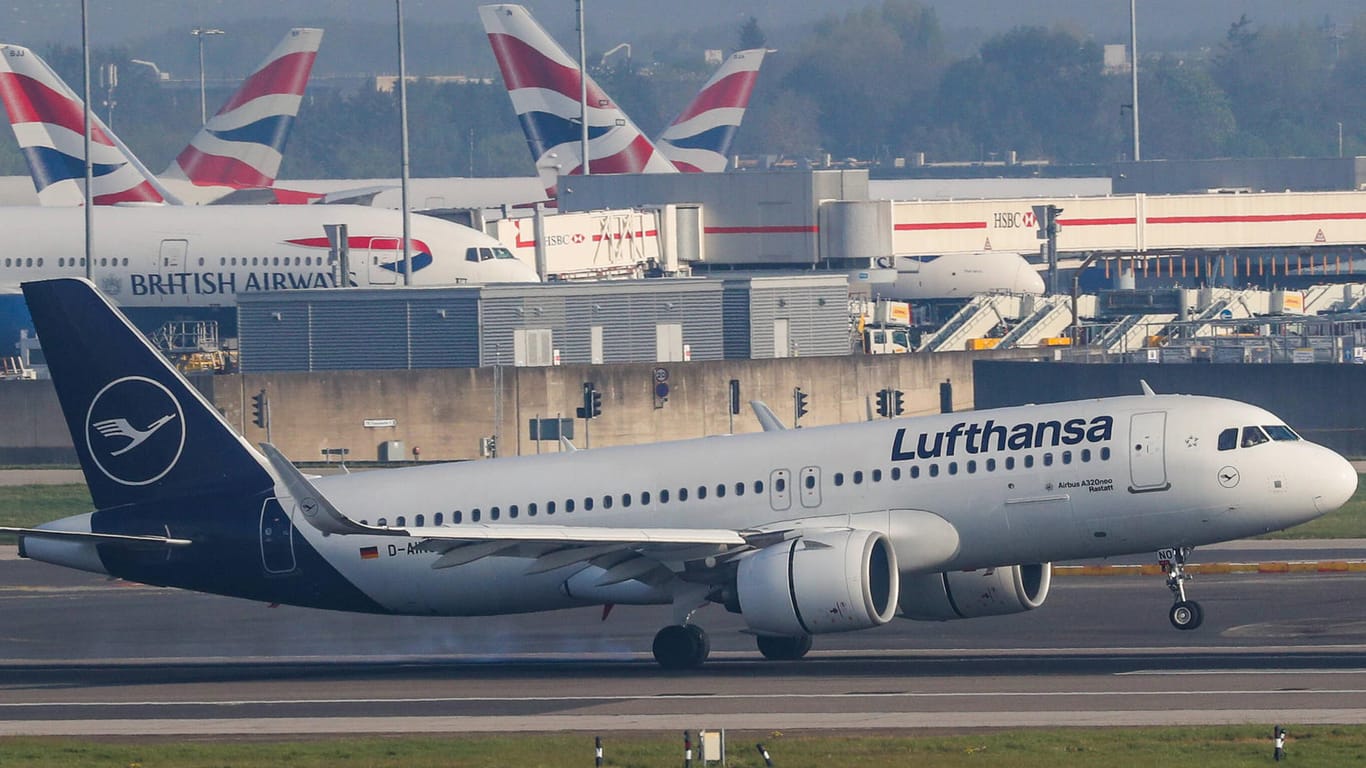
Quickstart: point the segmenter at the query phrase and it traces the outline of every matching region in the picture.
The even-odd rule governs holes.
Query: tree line
[[[931,161],[982,161],[1013,151],[1021,158],[1065,163],[1103,163],[1130,158],[1130,74],[1122,68],[1105,69],[1103,45],[1064,26],[1016,28],[988,39],[971,55],[950,55],[935,11],[914,0],[886,1],[816,23],[798,44],[769,56],[732,151],[752,155],[853,158],[883,162],[921,152]],[[1344,155],[1366,154],[1366,14],[1348,23],[1264,26],[1246,17],[1230,19],[1226,34],[1196,51],[1145,56],[1139,61],[1141,137],[1144,159],[1337,155],[1340,129]],[[411,167],[414,176],[532,176],[533,162],[501,81],[443,85],[424,81],[409,88]],[[289,143],[282,175],[295,178],[363,178],[398,176],[397,96],[368,87],[336,89],[315,75]],[[198,90],[165,86],[122,49],[96,50],[93,62],[122,62],[115,98],[96,85],[91,102],[152,170],[164,168],[199,126]],[[674,63],[697,59],[694,43],[688,51],[655,51],[651,62],[615,58],[592,74],[647,133],[657,135],[710,74],[703,67]],[[80,83],[79,52],[69,47],[40,51],[70,84]],[[762,19],[750,19],[734,30],[737,47],[763,45]],[[12,141],[0,142],[0,174],[28,172]],[[227,97],[226,89],[208,95],[210,111]]]

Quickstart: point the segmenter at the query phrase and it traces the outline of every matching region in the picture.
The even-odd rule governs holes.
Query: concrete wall
[[[294,461],[321,461],[323,449],[348,448],[351,461],[374,461],[384,441],[403,441],[405,456],[418,446],[423,461],[478,458],[480,437],[499,434],[499,455],[534,454],[539,446],[528,437],[529,419],[573,418],[582,400],[582,383],[591,380],[603,395],[601,417],[593,421],[586,436],[583,421],[576,421],[574,442],[578,447],[632,444],[724,434],[733,429],[728,400],[730,378],[741,381],[742,412],[734,417],[734,432],[752,432],[760,429],[747,401],[763,399],[789,427],[792,423],[794,386],[807,392],[809,409],[803,427],[857,421],[868,417],[867,399],[886,386],[905,392],[906,415],[934,413],[939,410],[939,384],[951,380],[956,410],[970,408],[974,398],[972,360],[982,356],[1011,359],[1029,356],[1027,351],[925,355],[831,357],[625,365],[249,374],[197,378],[196,385],[250,443],[265,442],[268,432],[251,423],[251,396],[263,389],[268,393],[272,422],[269,438]],[[49,381],[0,383],[0,413],[14,426],[0,431],[0,464],[74,463],[75,457]],[[662,407],[655,408],[654,368],[667,368],[671,392]],[[541,452],[558,450],[556,443],[542,442]]]
[[[1354,457],[1366,456],[1366,400],[1359,396],[1366,388],[1366,366],[1323,364],[1092,364],[1034,363],[980,360],[975,365],[976,408],[1141,393],[1139,381],[1144,379],[1156,392],[1209,395],[1237,399],[1265,408],[1280,417],[1304,437]]]

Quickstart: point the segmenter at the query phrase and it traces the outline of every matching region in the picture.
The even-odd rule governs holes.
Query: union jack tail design
[[[84,103],[35,52],[18,45],[0,45],[0,93],[21,151],[26,159],[41,204],[47,206],[76,206],[84,204]],[[119,139],[92,112],[91,123],[92,202],[98,205],[121,203],[163,203],[173,199]]]
[[[296,28],[291,30],[227,102],[206,124],[162,175],[168,178],[187,179],[196,186],[224,186],[236,189],[271,187],[278,174],[285,145],[300,107],[302,99],[323,35],[323,29]]]
[[[657,142],[658,148],[681,172],[721,172],[727,168],[730,146],[746,111],[761,66],[767,51],[761,48],[738,51],[730,56],[708,81],[694,99],[665,130]]]
[[[480,6],[480,16],[539,173],[549,192],[553,193],[557,176],[582,174],[580,106],[581,75],[577,62],[559,46],[521,5],[501,4]],[[589,76],[587,86],[590,172],[595,174],[676,172],[671,163]]]

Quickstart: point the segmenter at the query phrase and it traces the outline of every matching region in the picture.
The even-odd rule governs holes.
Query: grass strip
[[[727,765],[737,768],[764,766],[754,744],[765,743],[777,768],[826,768],[833,765],[866,767],[919,765],[941,768],[1008,766],[1012,768],[1062,768],[1086,766],[1149,768],[1154,765],[1198,765],[1204,768],[1231,768],[1272,762],[1271,723],[1265,725],[1156,728],[1033,729],[942,735],[837,735],[817,733],[727,732]],[[398,768],[512,766],[520,768],[557,768],[593,765],[593,735],[578,733],[403,737],[325,738],[280,742],[256,740],[169,741],[126,738],[114,740],[12,737],[0,738],[0,765],[39,768],[125,767],[132,768],[250,768],[287,765],[296,768],[394,767]],[[1366,764],[1366,726],[1288,726],[1287,758],[1300,768]],[[605,765],[617,768],[673,767],[682,764],[682,733],[662,734],[603,734]]]

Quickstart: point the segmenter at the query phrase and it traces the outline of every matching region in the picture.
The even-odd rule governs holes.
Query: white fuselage
[[[134,308],[222,307],[235,305],[238,292],[336,286],[337,268],[330,261],[325,225],[346,224],[350,243],[350,281],[358,285],[402,285],[402,220],[399,211],[341,205],[335,206],[101,206],[94,208],[93,281],[120,306]],[[0,222],[13,245],[0,257],[0,295],[18,294],[20,282],[84,274],[84,210],[77,208],[0,208]],[[500,248],[499,242],[481,232],[447,221],[413,215],[410,229],[415,261],[413,285],[434,286],[468,283],[536,281],[534,270],[513,259],[470,259],[470,248]]]
[[[896,263],[897,277],[893,285],[878,292],[886,298],[909,300],[938,300],[967,298],[980,293],[1002,292],[1040,294],[1044,293],[1044,283],[1037,271],[1023,258],[1015,253],[1000,251],[985,251],[973,253],[958,253],[926,258],[898,257]]]
[[[1356,472],[1329,449],[1297,439],[1219,451],[1218,436],[1227,429],[1280,424],[1280,420],[1262,409],[1230,401],[1190,396],[1150,396],[1107,399],[527,457],[320,478],[315,483],[349,518],[392,526],[575,525],[635,528],[867,528],[890,535],[903,575],[1114,555],[1229,540],[1299,524],[1341,504],[1356,489]],[[661,602],[668,596],[640,583],[593,588],[598,565],[526,574],[536,552],[513,550],[448,569],[432,570],[438,555],[418,547],[416,538],[324,535],[304,524],[297,531],[344,576],[385,608],[400,613],[463,615],[521,612],[598,602]],[[923,559],[908,525],[928,511],[957,531],[958,547],[949,558]]]

